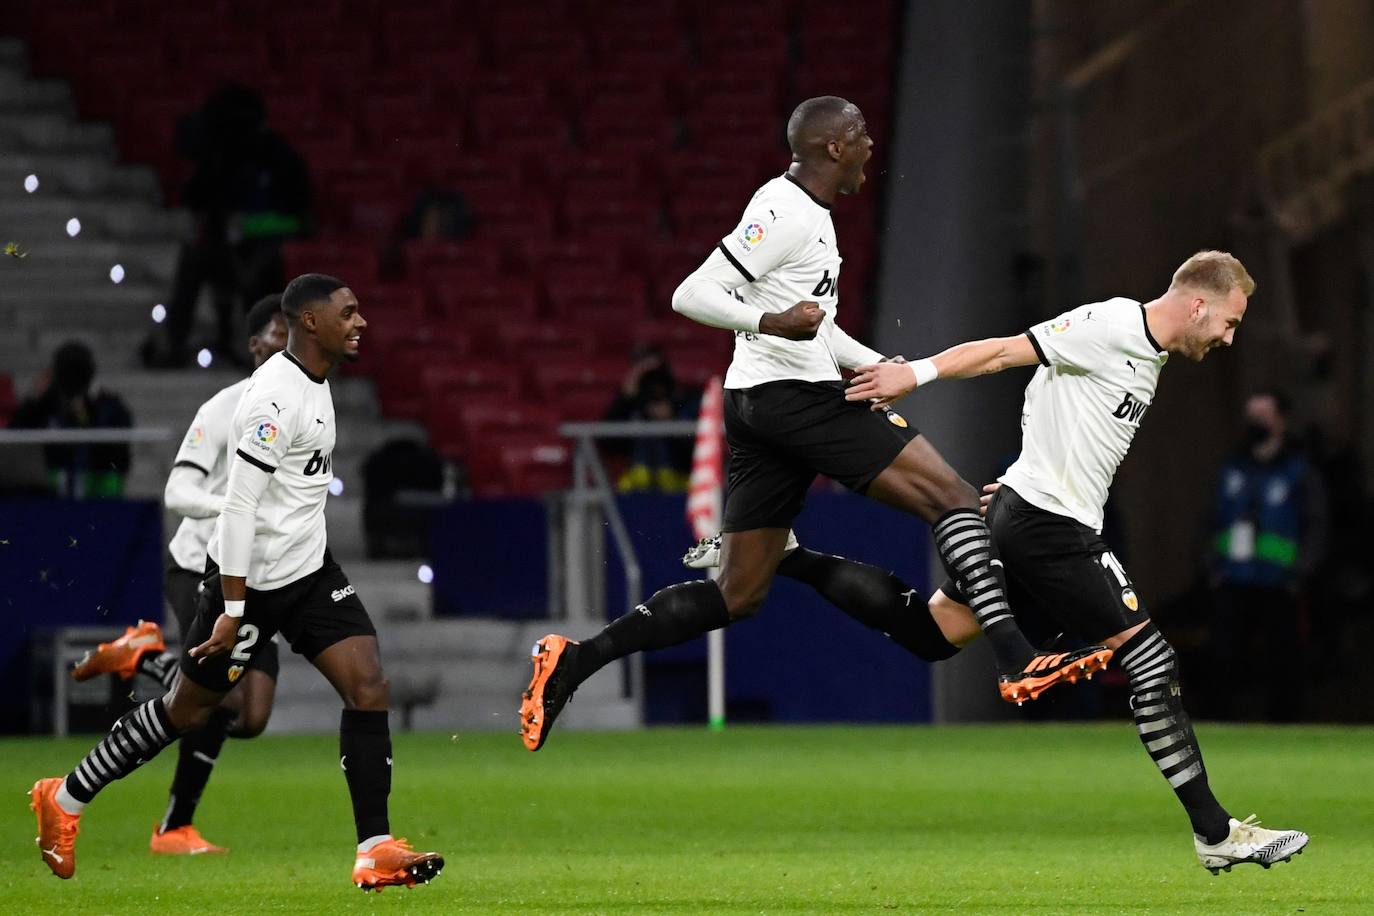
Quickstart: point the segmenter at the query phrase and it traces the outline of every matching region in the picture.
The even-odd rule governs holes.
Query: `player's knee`
[[[231,736],[240,739],[249,739],[258,737],[264,732],[270,717],[270,708],[256,707],[250,704],[241,711],[233,726]]]
[[[386,710],[389,704],[389,681],[379,669],[374,675],[361,679],[348,690],[344,700],[347,708],[363,710]]]
[[[732,620],[746,619],[757,614],[766,599],[768,591],[768,583],[739,583],[722,577],[719,583],[721,591],[728,613]]]

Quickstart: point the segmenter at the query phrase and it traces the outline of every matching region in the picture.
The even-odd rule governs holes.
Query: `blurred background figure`
[[[657,346],[641,344],[632,351],[630,368],[615,399],[608,408],[604,418],[609,421],[686,419],[695,417],[695,410],[679,387],[667,359]],[[619,492],[687,492],[690,477],[693,445],[691,438],[644,438],[625,440],[609,449],[628,456],[629,464],[617,480]]]
[[[266,107],[258,91],[230,83],[213,92],[201,109],[179,120],[175,136],[178,153],[197,164],[184,190],[183,202],[195,216],[195,239],[182,245],[162,337],[151,337],[144,350],[145,363],[158,367],[178,367],[188,362],[187,341],[202,288],[208,286],[218,318],[215,350],[225,358],[240,364],[237,323],[249,304],[284,287],[281,242],[304,234],[311,201],[310,185],[305,161],[281,135],[266,126]]]
[[[54,354],[50,368],[40,382],[40,392],[20,403],[11,419],[10,427],[16,429],[61,429],[126,428],[132,426],[132,415],[119,396],[103,390],[92,392],[91,387],[97,369],[91,349],[77,340],[61,344]],[[48,445],[44,447],[44,464],[51,484],[57,495],[67,498],[116,498],[122,496],[124,481],[130,467],[130,449],[127,443]]]
[[[1212,552],[1212,578],[1215,612],[1212,637],[1219,664],[1217,674],[1227,689],[1220,691],[1221,712],[1228,717],[1259,715],[1282,721],[1293,721],[1302,714],[1305,681],[1302,655],[1307,633],[1306,607],[1303,598],[1309,578],[1325,556],[1328,524],[1325,488],[1306,455],[1288,436],[1289,404],[1279,390],[1252,393],[1244,405],[1245,443],[1222,468],[1217,488]],[[1246,710],[1245,696],[1265,684],[1264,710]]]

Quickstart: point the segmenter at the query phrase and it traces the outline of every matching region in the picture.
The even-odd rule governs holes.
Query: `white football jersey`
[[[746,304],[770,313],[781,313],[802,301],[816,301],[828,316],[814,340],[796,341],[737,330],[734,354],[723,385],[727,388],[746,388],[776,380],[833,381],[841,379],[839,364],[829,342],[838,304],[838,280],[841,262],[829,205],[819,200],[786,173],[764,184],[752,197],[736,230],[719,242],[719,249],[747,282],[732,293]]]
[[[218,392],[200,406],[176,456],[174,466],[188,466],[202,471],[206,476],[203,487],[209,492],[223,496],[228,478],[229,457],[228,444],[238,438],[234,432],[234,412],[243,393],[248,388],[251,378],[245,378]],[[216,517],[199,519],[186,517],[182,520],[169,544],[169,551],[177,567],[200,574],[204,571],[208,544],[216,525]]]
[[[258,505],[247,586],[261,590],[280,588],[322,568],[326,542],[325,505],[332,476],[331,458],[336,439],[334,407],[328,381],[312,374],[285,350],[266,360],[252,375],[233,415],[234,436],[225,448],[227,461],[236,455],[273,476]],[[218,523],[208,546],[208,555],[218,563],[220,531]]]
[[[1075,519],[1100,533],[1109,487],[1154,396],[1160,372],[1168,357],[1149,332],[1142,305],[1133,299],[1117,298],[1082,306],[1026,331],[1042,363],[1027,387],[1022,414],[1023,444],[1020,456],[1000,479],[1036,507]]]

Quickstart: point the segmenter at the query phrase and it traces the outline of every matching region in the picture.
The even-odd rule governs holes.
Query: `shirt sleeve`
[[[216,437],[214,428],[208,422],[203,405],[195,416],[182,441],[175,458],[174,467],[188,467],[196,469],[206,475],[210,474],[220,453],[217,449],[216,439],[220,450],[224,447],[222,434]]]
[[[298,407],[279,391],[250,389],[245,394],[235,414],[235,428],[239,437],[234,451],[236,456],[267,473],[274,473],[288,450]]]
[[[677,312],[703,325],[737,331],[757,332],[763,312],[759,308],[747,305],[735,297],[733,291],[747,282],[736,267],[728,261],[719,248],[711,252],[706,261],[684,280],[675,291],[672,300],[672,308]]]
[[[1107,320],[1091,317],[1092,307],[1081,307],[1065,313],[1047,322],[1032,327],[1026,333],[1042,365],[1085,373],[1092,372],[1103,364],[1106,355],[1110,350],[1113,328]]]
[[[853,369],[863,365],[871,365],[881,362],[884,358],[882,354],[854,339],[838,326],[832,315],[827,314],[823,324],[826,330],[831,350],[839,366],[845,369]]]
[[[776,202],[766,201],[752,202],[736,229],[720,241],[718,248],[746,282],[754,282],[789,259],[800,243],[810,238],[807,221],[777,209]]]

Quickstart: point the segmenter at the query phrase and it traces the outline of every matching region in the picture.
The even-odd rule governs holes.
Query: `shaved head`
[[[827,155],[827,147],[832,141],[843,140],[855,122],[861,118],[856,106],[841,97],[831,96],[822,96],[809,99],[798,105],[789,119],[787,126],[787,140],[794,157],[801,160]]]

